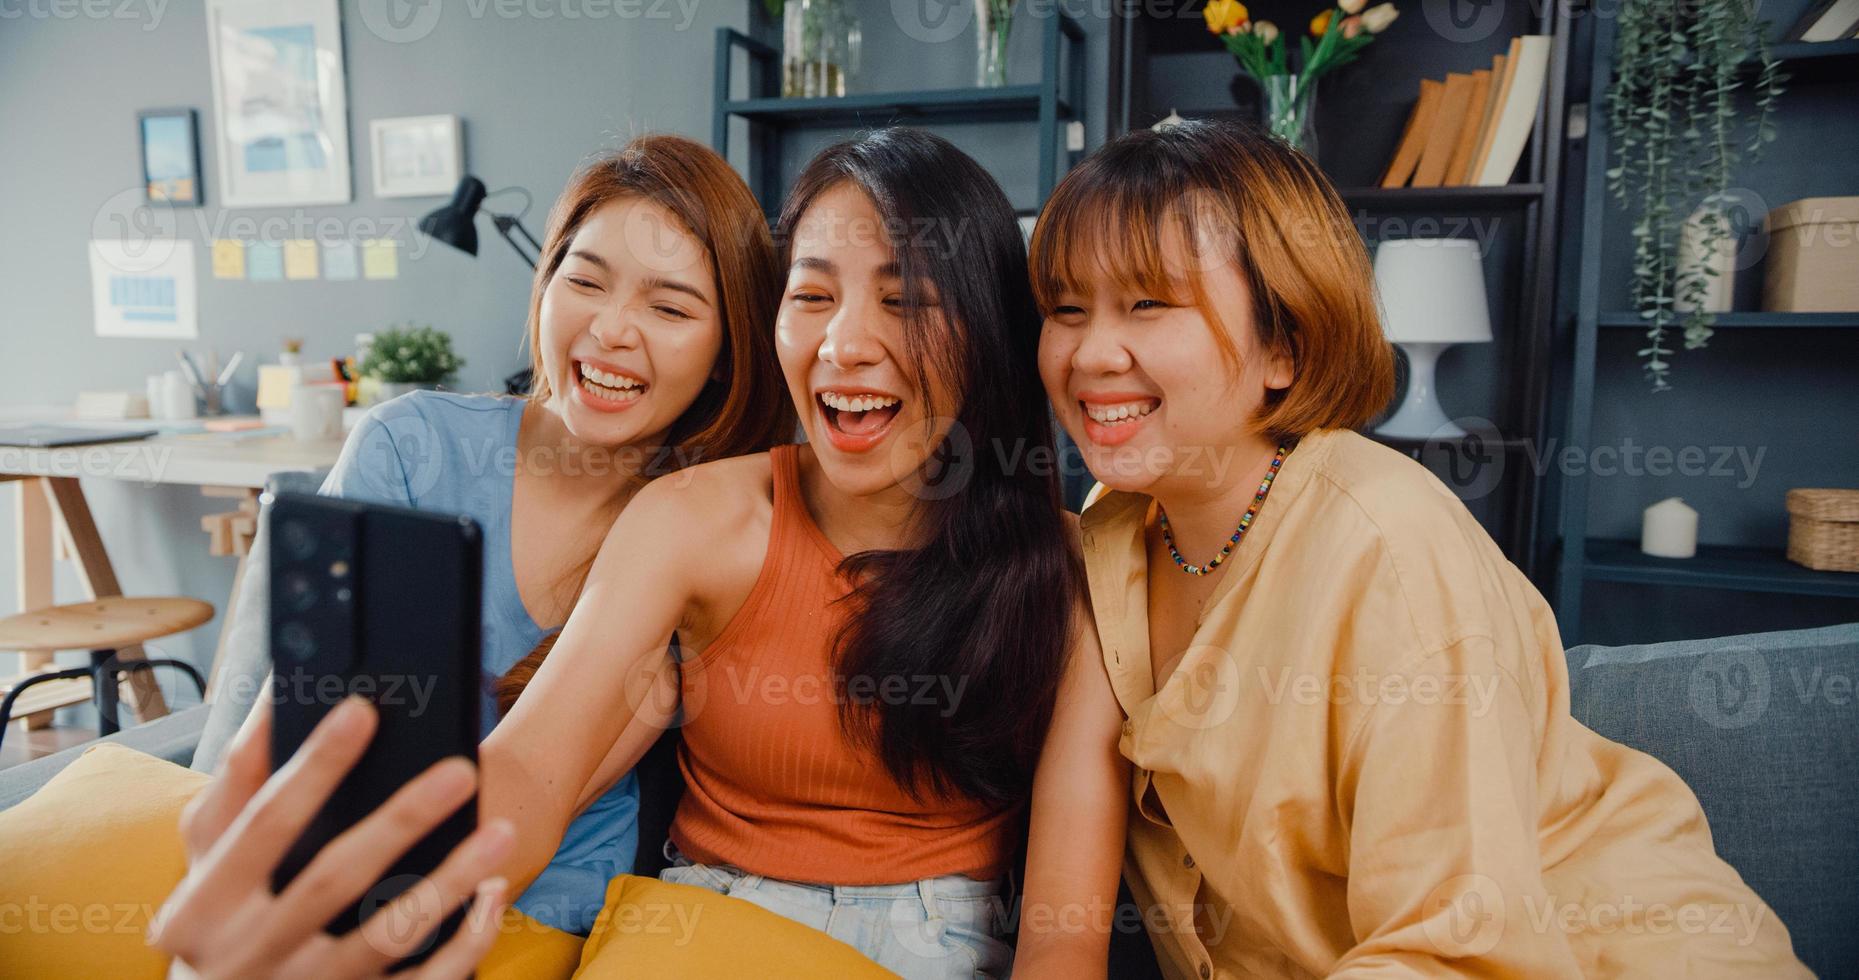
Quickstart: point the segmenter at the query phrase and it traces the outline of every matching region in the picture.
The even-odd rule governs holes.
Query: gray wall
[[[135,116],[138,109],[189,106],[199,110],[207,207],[178,211],[178,235],[197,244],[200,350],[247,351],[242,397],[248,406],[256,360],[273,360],[283,337],[304,337],[308,356],[346,353],[354,334],[410,319],[448,330],[469,362],[458,387],[487,390],[522,363],[517,347],[528,300],[529,270],[481,221],[478,259],[416,237],[410,225],[439,199],[374,199],[367,136],[371,118],[453,112],[464,119],[465,166],[494,188],[520,184],[536,197],[527,225],[540,237],[546,209],[573,170],[590,154],[650,129],[709,139],[714,35],[718,26],[748,27],[750,0],[619,0],[612,16],[589,16],[605,6],[580,0],[430,0],[404,31],[372,29],[392,0],[341,0],[354,200],[345,206],[222,210],[204,15],[197,0],[132,0],[92,19],[78,3],[66,19],[14,3],[0,25],[0,207],[7,233],[0,236],[0,360],[9,371],[0,406],[68,404],[80,388],[142,390],[144,375],[171,367],[178,342],[96,338],[92,333],[86,241],[107,234],[140,183]],[[141,487],[87,479],[85,486],[127,593],[184,594],[222,603],[230,588],[233,560],[207,557],[197,517],[221,508],[189,488]],[[214,281],[207,250],[215,237],[239,237],[232,220],[335,222],[356,238],[397,227],[402,252],[398,281]],[[860,3],[868,56],[862,90],[969,85],[974,47],[972,28],[945,42],[924,44],[901,27],[889,1]],[[1030,206],[1036,149],[1029,124],[946,129],[999,175],[1018,206]],[[1091,34],[1089,141],[1101,141],[1105,26],[1102,13],[1079,3],[1074,11]],[[164,646],[204,666],[218,632],[218,621]],[[1014,82],[1033,80],[1038,52],[1036,30],[1019,29],[1014,39]],[[0,612],[16,605],[13,562],[0,562]],[[0,554],[12,554],[11,490],[0,490],[9,505],[0,526]],[[58,600],[79,599],[75,580],[61,567]]]

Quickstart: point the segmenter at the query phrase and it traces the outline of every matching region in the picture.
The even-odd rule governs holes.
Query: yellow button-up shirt
[[[1704,815],[1689,788],[1661,762],[1592,733],[1569,716],[1567,668],[1550,608],[1451,493],[1415,461],[1348,431],[1310,433],[1286,460],[1256,521],[1223,569],[1187,650],[1158,692],[1148,643],[1146,530],[1155,509],[1149,496],[1111,491],[1088,508],[1081,525],[1092,601],[1108,672],[1126,717],[1120,749],[1134,766],[1126,872],[1170,978],[1461,975],[1530,977],[1804,977],[1784,925],[1714,852]]]

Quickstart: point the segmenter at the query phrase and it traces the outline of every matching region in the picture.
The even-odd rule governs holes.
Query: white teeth
[[[1086,414],[1094,421],[1104,424],[1112,424],[1134,418],[1141,418],[1151,413],[1160,403],[1152,400],[1108,405],[1084,403]]]
[[[840,411],[853,412],[862,412],[891,407],[900,403],[900,399],[894,397],[870,395],[850,396],[830,391],[820,393],[819,397],[823,404]]]
[[[631,377],[611,373],[603,371],[583,362],[580,366],[582,376],[586,379],[609,388],[622,389],[631,389],[641,387],[643,383]]]
[[[642,398],[644,388],[614,389],[598,384],[587,384],[582,388],[600,399],[618,402],[629,402]]]

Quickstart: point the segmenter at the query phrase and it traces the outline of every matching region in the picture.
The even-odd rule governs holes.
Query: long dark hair
[[[920,130],[889,127],[825,149],[799,175],[780,216],[775,235],[783,267],[789,265],[795,224],[822,193],[848,181],[866,192],[878,212],[901,272],[904,307],[919,311],[925,282],[939,298],[939,317],[906,318],[905,346],[921,392],[929,393],[932,364],[958,394],[959,405],[933,407],[954,414],[954,426],[930,462],[944,481],[919,494],[924,542],[913,549],[861,552],[845,558],[855,611],[835,643],[840,675],[877,680],[868,690],[909,692],[907,697],[841,698],[847,731],[870,741],[895,779],[913,793],[951,791],[1001,806],[1025,800],[1071,644],[1078,568],[1063,520],[1048,410],[1036,369],[1040,321],[1030,288],[1023,237],[1013,210],[998,185],[978,164],[945,140]]]

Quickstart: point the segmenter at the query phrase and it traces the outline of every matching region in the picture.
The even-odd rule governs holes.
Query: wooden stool
[[[4,739],[6,725],[16,712],[25,719],[48,718],[52,710],[94,699],[99,715],[99,735],[111,735],[120,729],[117,713],[121,675],[158,665],[172,666],[185,672],[205,694],[205,683],[193,666],[174,659],[118,659],[117,650],[190,630],[210,620],[215,612],[210,604],[189,598],[145,598],[111,597],[35,610],[0,619],[0,649],[16,650],[24,654],[29,668],[49,664],[55,650],[90,649],[91,666],[21,675],[4,684],[5,697],[0,702],[0,740]]]

